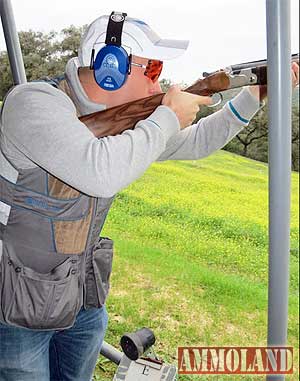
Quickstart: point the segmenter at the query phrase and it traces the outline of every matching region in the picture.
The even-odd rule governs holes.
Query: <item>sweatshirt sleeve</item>
[[[259,101],[249,92],[248,88],[244,88],[238,95],[229,102],[225,104],[222,109],[202,119],[197,123],[179,132],[168,141],[166,149],[160,156],[157,161],[199,159],[207,156],[220,149],[224,146],[240,132],[243,128],[249,124],[250,120],[256,113],[259,109]]]
[[[134,130],[125,131],[120,135],[97,139],[77,117],[75,107],[71,100],[62,92],[47,84],[37,83],[18,85],[8,96],[4,105],[2,115],[3,135],[20,152],[24,155],[27,163],[32,163],[32,167],[39,166],[69,185],[91,196],[100,197],[110,197],[141,176],[145,171],[163,152],[169,139],[180,130],[179,122],[173,111],[164,106],[159,106],[150,117],[137,123]]]

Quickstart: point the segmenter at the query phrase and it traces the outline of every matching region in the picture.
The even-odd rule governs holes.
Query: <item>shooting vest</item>
[[[40,330],[59,330],[69,328],[73,325],[77,314],[82,306],[86,308],[94,307],[99,308],[104,304],[109,290],[109,280],[112,266],[113,250],[113,241],[108,238],[99,236],[114,198],[97,198],[86,195],[76,190],[39,167],[33,169],[19,170],[16,185],[0,175],[0,201],[12,208],[6,225],[0,223],[0,240],[2,240],[2,258],[0,258],[0,322],[22,327]],[[67,92],[67,82],[61,78],[50,83]]]

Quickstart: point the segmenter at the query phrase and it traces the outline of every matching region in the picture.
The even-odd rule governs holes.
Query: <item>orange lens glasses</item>
[[[133,62],[131,62],[131,65],[143,68],[145,68],[145,70],[144,75],[151,79],[154,84],[158,79],[162,71],[163,67],[163,61],[157,60],[149,60],[147,65],[140,64]]]
[[[162,71],[163,67],[163,62],[159,60],[149,60],[145,70],[144,75],[151,79],[154,84],[158,79]]]

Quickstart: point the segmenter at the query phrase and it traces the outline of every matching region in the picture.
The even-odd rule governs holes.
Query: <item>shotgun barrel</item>
[[[267,66],[267,59],[265,59],[263,60],[250,61],[248,62],[232,65],[231,65],[225,68],[226,71],[233,72],[238,71],[244,69],[252,68],[256,68],[264,66]],[[291,59],[292,62],[299,62],[299,53],[294,53],[296,54],[292,54]],[[215,71],[210,73],[206,72],[203,73],[203,77],[207,77],[208,76],[216,73],[218,71]]]

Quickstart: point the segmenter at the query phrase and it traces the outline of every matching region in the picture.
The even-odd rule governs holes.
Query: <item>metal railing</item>
[[[0,0],[0,12],[1,18],[7,49],[9,59],[13,77],[13,80],[15,85],[27,82],[23,59],[19,40],[16,28],[12,5],[10,0]]]
[[[287,342],[288,311],[289,269],[290,247],[290,218],[291,166],[291,121],[292,99],[291,66],[291,0],[266,0],[267,14],[267,41],[268,59],[269,129],[269,285],[268,308],[268,346],[285,346]],[[268,381],[280,381],[286,379],[282,375],[266,377]]]

